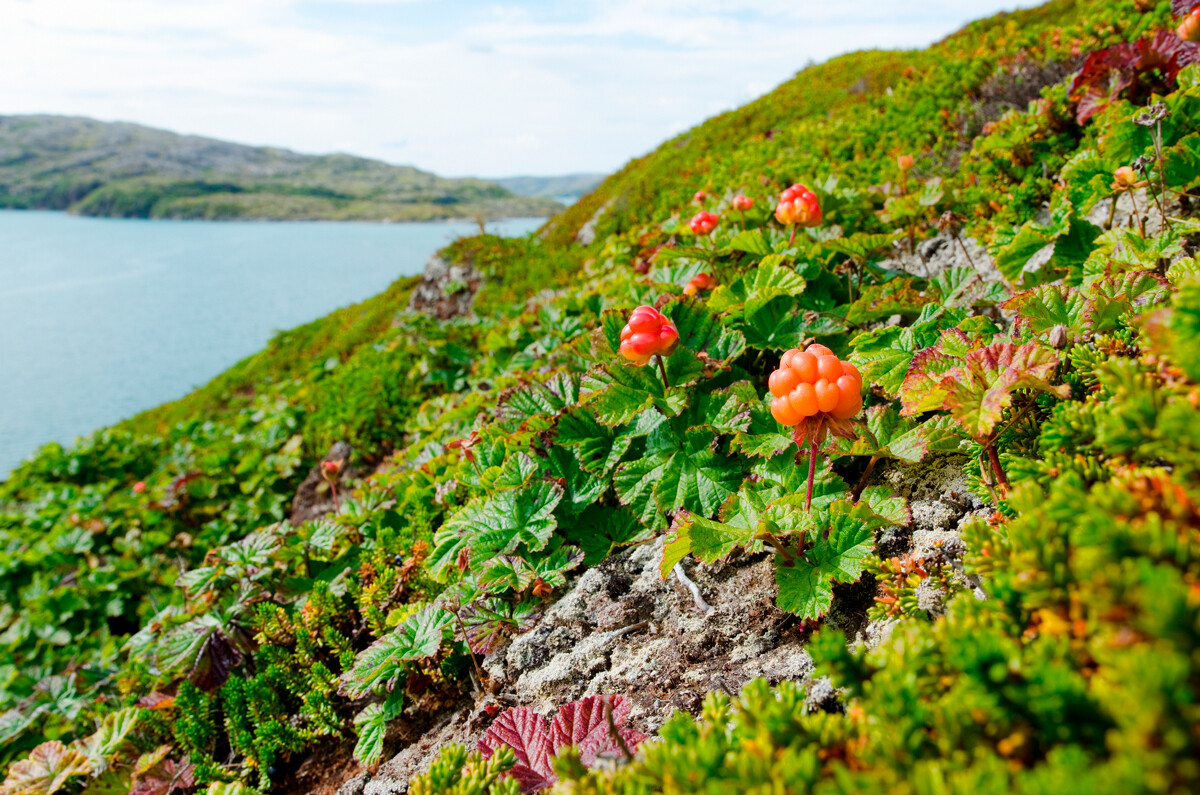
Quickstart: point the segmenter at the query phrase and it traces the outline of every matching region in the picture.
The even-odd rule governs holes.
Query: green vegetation
[[[1072,64],[1177,25],[1166,2],[1141,12],[1117,0],[1059,1],[977,23],[922,53],[858,53],[812,69],[747,107],[711,120],[634,163],[525,241],[482,236],[455,243],[442,257],[480,272],[475,314],[441,322],[403,309],[412,283],[286,334],[199,392],[65,449],[50,445],[0,486],[0,764],[9,766],[2,794],[128,791],[137,777],[215,793],[284,790],[287,776],[314,748],[344,738],[367,764],[393,749],[389,729],[472,692],[475,658],[535,624],[546,599],[619,548],[666,535],[664,573],[686,556],[713,562],[739,548],[772,557],[781,607],[819,627],[846,582],[877,586],[869,619],[895,621],[890,638],[870,650],[821,625],[808,648],[840,692],[832,711],[807,711],[801,685],[752,683],[739,696],[709,693],[699,719],[679,714],[614,772],[586,767],[587,748],[534,764],[493,743],[490,758],[451,745],[411,791],[515,793],[514,769],[583,793],[722,792],[1196,792],[1200,780],[1200,372],[1200,274],[1193,192],[1200,183],[1200,64],[1177,71],[1129,59],[1142,92],[1072,93]],[[877,545],[883,529],[912,521],[905,499],[868,479],[877,463],[905,472],[935,452],[959,455],[973,491],[991,507],[964,529],[961,547],[918,558],[887,557]],[[861,372],[866,410],[838,436],[793,435],[773,418],[767,384],[783,351],[815,340]],[[678,332],[679,345],[643,367],[620,356],[623,327],[640,304],[657,308]],[[341,494],[340,511],[293,524],[281,521],[302,477],[336,440],[355,445],[351,462],[325,461],[316,489]],[[813,188],[824,223],[797,232],[772,218],[776,197],[795,181]],[[919,276],[912,247],[935,237],[971,264]],[[720,217],[711,234],[691,234],[686,218],[701,208]],[[990,250],[996,271],[970,260],[968,235]],[[918,594],[934,591],[946,609],[935,611]],[[731,209],[738,193],[756,200],[748,210]],[[594,219],[595,242],[575,242]]]
[[[497,184],[477,179],[446,179],[415,169],[347,155],[309,156],[274,148],[252,147],[192,136],[184,136],[128,123],[104,123],[88,119],[52,116],[0,116],[0,208],[67,210],[81,215],[128,218],[330,220],[425,221],[455,218],[476,219],[549,215],[562,207],[550,199],[515,195]]]

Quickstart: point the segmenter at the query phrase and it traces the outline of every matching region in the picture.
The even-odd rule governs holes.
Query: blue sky
[[[0,0],[0,114],[43,112],[133,121],[178,131],[312,152],[344,151],[452,175],[498,176],[612,170],[703,119],[751,100],[788,78],[807,63],[865,47],[923,47],[975,18],[1030,4],[988,0],[863,2],[780,0],[575,0],[571,2],[456,0]]]

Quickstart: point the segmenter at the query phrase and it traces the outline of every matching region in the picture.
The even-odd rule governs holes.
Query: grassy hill
[[[923,52],[857,52],[811,68],[750,105],[707,121],[627,166],[528,239],[467,238],[440,253],[456,276],[399,282],[382,295],[290,332],[197,392],[64,448],[50,444],[0,486],[0,754],[9,793],[330,791],[358,774],[347,791],[510,794],[549,783],[577,793],[1186,793],[1200,789],[1200,371],[1200,220],[1200,65],[1169,4],[1056,0],[1038,8],[979,21]],[[557,759],[500,747],[552,740],[509,674],[515,665],[538,681],[627,697],[563,710],[553,726],[581,746]],[[675,326],[680,344],[650,361],[622,351],[621,331],[637,305],[654,305]],[[672,631],[648,592],[696,615],[677,645],[651,666],[617,666],[612,644],[648,644]],[[776,638],[753,638],[713,676],[696,674],[739,622],[753,629],[767,615]],[[744,682],[739,665],[782,637],[797,650],[766,680]],[[802,182],[822,212],[803,227],[775,215],[782,191]],[[627,572],[645,554],[674,590],[652,591]],[[438,289],[477,310],[435,320],[427,296]],[[446,738],[473,745],[481,736],[492,742],[490,760],[472,755]],[[748,590],[716,589],[753,569],[761,575]],[[791,349],[816,344],[815,376]],[[637,748],[638,736],[615,728],[625,722],[658,738]],[[712,230],[689,222],[711,212]]]
[[[186,136],[129,123],[107,123],[85,118],[33,115],[0,117],[0,207],[66,210],[85,215],[116,217],[215,219],[241,218],[416,221],[450,218],[541,216],[560,209],[553,201],[517,196],[494,183],[476,179],[447,179],[413,168],[342,154],[311,156],[276,148],[247,146],[196,136]]]

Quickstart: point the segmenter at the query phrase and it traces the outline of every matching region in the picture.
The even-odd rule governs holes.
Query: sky
[[[243,143],[284,147],[307,153],[346,152],[421,168],[446,176],[500,176],[609,172],[708,117],[744,104],[791,77],[806,64],[858,49],[924,47],[976,18],[1037,3],[987,0],[567,0],[0,0],[0,114],[51,113],[127,121]]]

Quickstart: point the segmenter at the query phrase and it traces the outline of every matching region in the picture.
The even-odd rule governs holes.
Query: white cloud
[[[555,4],[387,0],[0,0],[0,113],[52,112],[129,120],[186,132],[315,152],[342,150],[446,173],[495,175],[614,169],[681,129],[748,100],[791,76],[806,62],[865,47],[922,46],[981,16],[1010,5],[992,0],[963,0],[955,3],[902,0],[864,11],[862,3],[698,0],[616,0]]]

